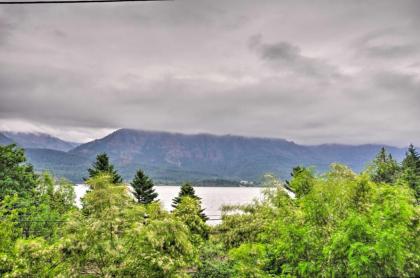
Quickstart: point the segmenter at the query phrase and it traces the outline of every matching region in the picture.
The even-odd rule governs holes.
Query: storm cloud
[[[233,134],[285,138],[302,144],[335,143],[380,143],[404,146],[411,142],[420,145],[420,130],[418,122],[420,115],[420,5],[418,1],[178,1],[109,4],[0,6],[0,130],[42,131],[70,140],[85,141],[102,136],[120,127],[193,133]]]

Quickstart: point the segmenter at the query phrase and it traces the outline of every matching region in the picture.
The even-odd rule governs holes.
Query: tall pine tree
[[[383,183],[389,183],[391,184],[395,182],[399,174],[400,168],[396,160],[395,161],[390,153],[389,155],[383,146],[373,161],[371,168],[371,178],[374,182]]]
[[[88,169],[89,177],[90,178],[97,176],[100,173],[109,173],[112,177],[113,184],[122,183],[123,179],[122,178],[117,172],[112,164],[110,164],[108,156],[106,153],[102,153],[97,155],[96,160],[92,165],[92,167]]]
[[[140,168],[136,173],[135,177],[134,178],[130,184],[132,187],[134,191],[133,193],[138,203],[143,204],[149,204],[154,201],[157,197],[159,195],[155,192],[154,187],[153,181],[146,175],[144,173]]]
[[[420,173],[420,156],[417,152],[415,148],[411,143],[406,153],[406,156],[402,162],[402,166],[404,170],[405,169],[409,168],[413,169],[419,173]]]
[[[420,199],[420,156],[417,152],[414,146],[411,143],[402,162],[402,178],[415,192],[416,198],[418,202]]]
[[[181,201],[182,198],[187,196],[197,200],[201,207],[201,198],[196,195],[193,186],[189,183],[188,182],[181,185],[181,188],[179,193],[178,196],[173,199],[172,206],[174,208],[176,208]],[[203,221],[207,221],[208,219],[204,212],[204,209],[201,209],[199,214]]]

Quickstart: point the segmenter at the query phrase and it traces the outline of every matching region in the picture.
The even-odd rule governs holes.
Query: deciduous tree
[[[20,196],[31,194],[36,186],[37,175],[35,174],[32,166],[26,163],[26,160],[24,150],[13,144],[12,145],[2,146],[0,144],[0,201],[7,195],[17,194]]]

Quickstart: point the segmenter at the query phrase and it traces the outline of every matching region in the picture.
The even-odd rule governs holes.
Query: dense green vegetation
[[[31,166],[26,164],[23,150],[11,145],[0,148],[0,277],[279,277],[420,277],[419,205],[420,158],[414,147],[410,146],[402,163],[397,163],[383,148],[364,172],[357,174],[343,164],[332,164],[329,171],[318,176],[313,169],[300,166],[293,169],[291,180],[285,183],[270,175],[266,176],[264,198],[249,205],[224,207],[222,214],[222,224],[211,227],[206,224],[200,201],[191,184],[185,183],[173,203],[173,212],[165,211],[156,199],[152,181],[140,170],[133,180],[134,198],[128,187],[124,186],[106,155],[99,156],[90,171],[86,182],[91,188],[83,198],[81,209],[75,206],[73,185],[64,180],[56,180],[48,174],[36,175]],[[285,188],[291,189],[294,194],[286,192]]]
[[[35,188],[37,176],[34,172],[32,166],[24,163],[26,160],[23,150],[18,148],[13,144],[4,147],[0,147],[0,201],[6,196],[16,194],[20,196],[27,195]]]

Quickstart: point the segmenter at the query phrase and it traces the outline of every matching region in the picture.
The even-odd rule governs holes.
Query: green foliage
[[[231,263],[228,259],[228,257],[224,249],[222,244],[209,240],[201,247],[200,252],[200,263],[198,267],[196,272],[191,277],[198,278],[228,278],[232,277],[234,273],[232,267]]]
[[[379,183],[390,183],[388,184],[394,183],[397,179],[400,171],[398,163],[393,159],[391,154],[388,154],[384,147],[382,147],[377,155],[373,161],[370,169],[369,169],[371,176],[372,181]]]
[[[19,212],[14,208],[16,203],[18,203],[18,199],[17,195],[12,196],[8,195],[1,201],[0,212],[0,277],[2,277],[2,274],[9,272],[13,269],[13,258],[14,250],[13,250],[15,242],[22,236],[22,227],[16,225],[19,218]]]
[[[35,238],[33,239],[19,239],[14,246],[14,250],[13,266],[10,272],[5,275],[5,277],[57,277],[60,272],[60,265],[59,256],[57,248],[53,245],[48,244],[48,242],[42,238]]]
[[[402,162],[402,174],[401,178],[403,182],[405,182],[414,190],[416,197],[417,203],[420,199],[420,156],[412,144],[411,143],[406,154],[406,156]]]
[[[154,187],[153,181],[147,176],[145,175],[141,169],[139,169],[136,173],[135,177],[134,178],[130,184],[134,191],[133,193],[138,203],[143,204],[149,204],[154,201],[155,201],[158,195],[155,191],[153,187]]]
[[[298,166],[298,167],[293,168],[292,173],[291,172],[292,179],[289,184],[290,188],[295,192],[297,198],[299,198],[309,193],[311,190],[313,186],[314,180],[314,174],[312,169],[307,168]]]
[[[38,178],[36,187],[29,196],[7,195],[0,204],[0,239],[0,276],[3,272],[6,277],[31,277],[35,272],[41,277],[53,277],[55,269],[56,249],[51,245],[61,237],[61,228],[66,218],[68,212],[75,210],[74,203],[74,193],[73,186],[64,180],[56,181],[48,174],[44,173]]]
[[[181,200],[173,211],[173,215],[181,221],[186,224],[190,231],[192,237],[191,241],[198,245],[204,242],[202,241],[208,238],[209,232],[209,228],[201,216],[201,206],[199,200],[186,195],[186,196],[182,197]]]
[[[21,196],[30,194],[36,185],[36,181],[37,177],[33,170],[32,166],[25,163],[26,160],[23,149],[17,147],[16,145],[12,144],[13,145],[1,146],[0,144],[0,201],[7,195],[17,194]]]
[[[258,235],[263,231],[263,228],[267,219],[262,214],[264,213],[257,209],[259,205],[253,206],[227,206],[223,207],[222,223],[215,228],[217,234],[218,240],[224,244],[228,248],[238,247],[241,244],[245,242],[256,240]]]
[[[325,176],[313,177],[311,190],[297,198],[292,200],[280,187],[270,191],[262,202],[257,202],[250,206],[242,208],[240,213],[229,215],[221,225],[223,234],[217,236],[227,249],[236,277],[259,277],[286,276],[311,277],[315,276],[328,277],[393,277],[418,276],[420,272],[420,265],[418,233],[419,209],[415,204],[413,191],[405,185],[395,185],[372,182],[366,174],[358,176],[344,166],[335,164]],[[248,226],[259,227],[258,232],[254,234],[247,230]],[[241,221],[248,221],[246,225],[241,225]]]
[[[35,192],[37,198],[42,199],[43,202],[48,204],[51,208],[53,210],[62,215],[71,210],[75,208],[75,201],[76,195],[74,189],[74,185],[68,181],[64,179],[56,180],[49,174],[46,172],[39,176],[37,188]]]
[[[90,178],[94,177],[99,174],[102,173],[107,173],[111,175],[113,183],[117,184],[118,183],[122,183],[122,178],[117,172],[114,168],[114,167],[109,161],[108,155],[106,153],[102,153],[97,155],[96,160],[93,164],[91,168],[88,169],[89,177]]]
[[[181,185],[180,191],[177,197],[174,198],[172,203],[172,207],[175,208],[181,203],[183,197],[187,197],[187,196],[197,200],[197,202],[200,206],[201,208],[201,198],[196,195],[193,186],[189,183],[185,183]],[[203,221],[207,221],[208,219],[204,212],[204,209],[200,209],[199,214]]]
[[[159,206],[153,205],[147,207],[135,204],[128,193],[127,188],[113,183],[112,176],[103,174],[87,180],[92,190],[88,192],[83,200],[83,207],[81,213],[77,212],[73,214],[65,227],[65,234],[60,243],[60,249],[67,271],[66,275],[78,276],[83,275],[114,277],[169,277],[175,275],[181,275],[185,270],[196,258],[196,251],[191,243],[188,229],[181,221],[171,218],[170,214],[163,212]]]
[[[402,162],[402,167],[403,169],[407,168],[411,168],[417,170],[415,171],[420,171],[420,156],[417,152],[415,148],[412,144],[410,144],[406,153],[406,156]]]
[[[233,249],[229,252],[229,255],[235,263],[233,264],[232,269],[234,277],[268,277],[269,275],[263,271],[263,267],[267,264],[268,260],[266,246],[258,243],[254,244],[244,243],[237,248]]]
[[[0,205],[0,209],[5,218],[13,222],[14,227],[20,230],[19,236],[27,238],[37,236],[41,236],[50,240],[57,236],[58,228],[65,217],[66,213],[74,208],[74,200],[75,196],[73,186],[66,181],[54,181],[52,177],[45,173],[40,176],[36,188],[29,197],[20,197],[16,194],[13,196],[7,196]]]

